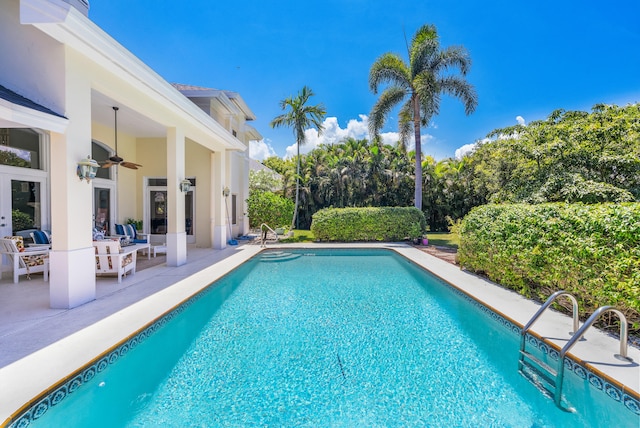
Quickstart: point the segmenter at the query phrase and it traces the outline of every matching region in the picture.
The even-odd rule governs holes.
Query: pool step
[[[520,373],[539,388],[544,390],[552,396],[555,392],[557,375],[556,371],[544,362],[530,353],[521,350],[520,369]]]
[[[295,254],[287,252],[278,251],[276,252],[269,252],[264,254],[260,256],[261,261],[266,262],[280,262],[292,260],[299,258],[302,254]]]

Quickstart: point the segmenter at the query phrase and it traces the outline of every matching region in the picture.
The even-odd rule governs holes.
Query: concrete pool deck
[[[18,285],[3,280],[0,284],[0,297],[22,292],[23,302],[6,303],[4,297],[0,301],[0,426],[4,426],[27,403],[73,372],[173,308],[261,251],[258,245],[241,245],[220,250],[189,249],[187,264],[179,267],[155,266],[128,277],[119,287],[114,279],[98,279],[97,299],[80,307],[69,310],[56,310],[48,308],[48,289],[42,280],[22,281]],[[538,309],[540,305],[406,244],[368,244],[344,245],[314,244],[269,245],[269,249],[306,248],[387,248],[395,251],[493,309],[504,317],[519,325],[524,325]],[[619,349],[619,341],[593,328],[584,335],[587,340],[578,343],[571,352],[577,359],[587,362],[592,368],[637,397],[640,390],[640,349],[629,347],[627,352],[634,362],[626,363],[614,358]],[[570,317],[548,310],[533,328],[538,335],[547,338],[560,347],[568,340],[572,323]]]

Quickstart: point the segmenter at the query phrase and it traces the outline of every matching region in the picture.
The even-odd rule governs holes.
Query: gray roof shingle
[[[15,104],[41,112],[66,119],[66,117],[53,111],[52,110],[37,103],[16,93],[1,85],[0,86],[0,98]]]

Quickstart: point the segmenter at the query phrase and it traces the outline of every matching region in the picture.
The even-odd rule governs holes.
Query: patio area
[[[10,273],[5,273],[0,282],[0,368],[18,360],[96,322],[201,270],[248,248],[256,252],[260,249],[258,245],[244,245],[243,241],[240,246],[232,246],[219,250],[189,246],[186,265],[178,267],[167,267],[164,255],[148,260],[146,256],[138,256],[136,275],[128,274],[119,285],[116,276],[96,278],[96,299],[73,309],[53,309],[49,307],[49,289],[41,274],[33,274],[31,280],[22,275],[19,283],[14,284]]]

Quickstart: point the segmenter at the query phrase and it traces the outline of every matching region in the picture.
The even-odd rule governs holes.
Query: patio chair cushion
[[[130,224],[126,224],[122,225],[120,224],[116,224],[116,234],[128,236],[130,241],[134,243],[147,243],[147,240],[142,238],[138,237],[137,231],[134,225]]]
[[[24,263],[24,269],[28,279],[30,279],[31,268],[44,265],[48,258],[48,254],[30,254],[25,252],[24,240],[22,236],[7,236],[3,239],[8,239],[12,241],[15,245],[15,250],[20,254],[16,256]],[[33,270],[36,271],[41,271],[39,270]]]
[[[41,230],[35,230],[32,234],[33,239],[35,244],[43,244],[50,245],[51,243],[50,235],[46,232]]]
[[[23,252],[25,248],[24,243],[24,238],[21,236],[6,236],[3,238],[13,240],[15,244],[17,249],[19,252]]]
[[[132,263],[133,261],[133,257],[131,253],[121,258],[121,266],[124,267]],[[114,269],[113,262],[113,258],[108,256],[108,269],[110,270]],[[115,249],[113,254],[119,254],[121,249],[119,242],[115,241],[118,246],[114,247],[118,250],[116,252]],[[96,257],[96,267],[101,270],[100,258]],[[111,254],[111,247],[105,247],[107,254]],[[97,256],[99,254],[98,247],[93,247]]]

